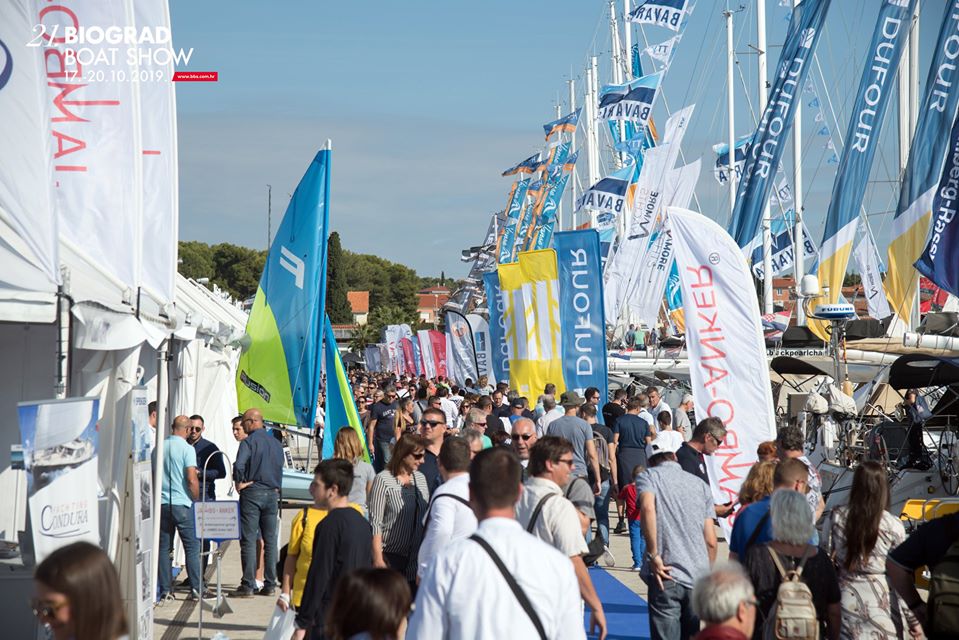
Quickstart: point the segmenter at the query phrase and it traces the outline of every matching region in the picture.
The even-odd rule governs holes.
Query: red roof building
[[[369,309],[369,291],[348,291],[347,296],[352,312],[354,325],[367,325]]]

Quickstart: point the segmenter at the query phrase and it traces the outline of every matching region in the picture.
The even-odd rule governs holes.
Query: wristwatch
[[[660,557],[661,556],[657,553],[652,553],[652,554],[647,552],[646,555],[647,559],[651,562]]]

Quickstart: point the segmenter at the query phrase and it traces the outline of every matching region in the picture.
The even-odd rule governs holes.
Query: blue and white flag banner
[[[773,230],[771,248],[771,257],[773,276],[779,276],[792,270],[795,262],[792,229],[783,224],[781,230]],[[758,279],[762,280],[764,276],[762,235],[761,231],[748,246],[744,248],[744,253],[750,256],[752,273]],[[810,270],[815,270],[819,254],[817,248],[806,227],[803,222],[803,248],[805,265],[811,265]],[[792,211],[787,212],[791,218]]]
[[[501,174],[504,177],[514,175],[518,173],[529,174],[534,173],[540,169],[542,165],[541,157],[541,153],[536,153],[510,168]]]
[[[525,202],[530,181],[528,178],[517,182],[512,192],[508,206],[506,222],[500,242],[498,262],[503,263],[512,261],[513,250],[515,242],[520,215]]]
[[[546,198],[540,218],[540,224],[536,234],[533,249],[536,250],[548,248],[550,244],[557,217],[558,206],[562,199],[565,188],[569,178],[569,174],[560,176],[556,183],[550,185],[548,194]]]
[[[605,85],[601,88],[598,118],[602,120],[631,121],[645,127],[649,118],[663,72],[657,72],[621,85]]]
[[[745,247],[753,238],[759,227],[764,208],[773,184],[775,173],[786,147],[797,101],[801,99],[802,89],[830,2],[830,0],[804,0],[795,7],[774,83],[769,95],[769,102],[763,113],[743,169],[729,231],[741,248]]]
[[[561,341],[564,381],[567,389],[573,390],[582,395],[587,387],[594,386],[600,390],[601,398],[608,398],[608,383],[602,276],[599,235],[595,230],[590,229],[556,233],[553,239],[557,257],[559,281]]]
[[[581,108],[577,108],[576,110],[558,119],[543,125],[545,136],[547,141],[554,135],[561,132],[574,133],[577,127],[581,111]]]
[[[638,6],[630,12],[628,18],[630,22],[655,25],[678,31],[682,28],[685,14],[692,10],[687,8],[688,0],[641,0]]]
[[[496,384],[495,376],[492,372],[491,366],[492,354],[491,350],[492,346],[490,334],[490,326],[486,319],[479,315],[475,314],[469,314],[465,317],[469,323],[472,333],[476,363],[476,372],[478,377],[486,376],[491,384]],[[478,378],[473,378],[472,381],[475,384]]]
[[[634,178],[635,165],[631,164],[614,172],[590,187],[577,201],[576,213],[585,208],[617,216],[621,215],[627,204],[626,199],[628,188]]]
[[[931,227],[928,239],[922,254],[915,264],[916,269],[931,280],[939,287],[955,296],[959,296],[959,225],[956,221],[956,211],[959,204],[959,117],[953,123],[949,147],[938,187],[933,198]]]
[[[880,271],[878,251],[868,231],[856,247],[853,253],[858,266],[864,293],[867,300],[869,315],[876,319],[884,319],[892,314],[885,294]],[[959,267],[954,259],[953,267]],[[953,276],[958,272],[954,271]]]
[[[676,47],[683,36],[677,35],[665,41],[646,47],[643,51],[652,59],[660,65],[660,70],[666,69],[670,64],[675,47]]]
[[[509,381],[509,354],[507,342],[505,338],[506,328],[506,322],[505,313],[506,301],[501,294],[498,272],[494,270],[483,274],[483,279],[489,316],[489,330],[491,361],[491,368],[496,381]]]
[[[714,176],[719,183],[725,185],[729,177],[729,162],[728,143],[724,142],[713,145],[713,150],[717,156],[714,169]],[[750,134],[739,138],[735,143],[734,162],[734,176],[737,184],[741,177],[743,166],[750,147],[751,141],[753,136]]]
[[[457,384],[463,385],[468,377],[474,382],[478,379],[477,366],[477,361],[471,325],[465,316],[457,312],[447,310],[445,314],[446,342],[446,362],[448,378]]]

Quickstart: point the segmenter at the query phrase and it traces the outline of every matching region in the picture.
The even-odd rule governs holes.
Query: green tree
[[[211,247],[205,243],[196,241],[180,241],[179,246],[179,259],[178,270],[180,274],[187,278],[196,279],[206,277],[211,279],[215,277],[214,266]]]
[[[327,286],[326,311],[334,324],[346,324],[352,322],[352,310],[347,297],[348,288],[342,248],[339,235],[335,231],[330,234],[328,241],[327,272]]]
[[[255,294],[265,264],[266,256],[266,251],[259,251],[227,243],[222,243],[212,246],[212,259],[214,266],[215,276],[211,281],[230,292],[235,298],[242,300],[250,297]]]
[[[368,324],[364,325],[358,325],[354,327],[353,334],[350,343],[350,350],[359,355],[369,344],[374,344],[378,341],[379,336],[371,325]]]
[[[368,318],[368,324],[377,340],[382,336],[383,329],[388,325],[403,324],[408,324],[412,327],[416,325],[418,319],[416,318],[415,311],[412,313],[398,306],[384,306],[372,310]]]

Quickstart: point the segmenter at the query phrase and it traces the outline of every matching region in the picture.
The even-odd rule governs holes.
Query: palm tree
[[[354,327],[352,337],[350,341],[350,350],[357,355],[362,355],[363,350],[369,345],[376,343],[378,337],[373,327],[368,324],[363,325],[357,325]]]

